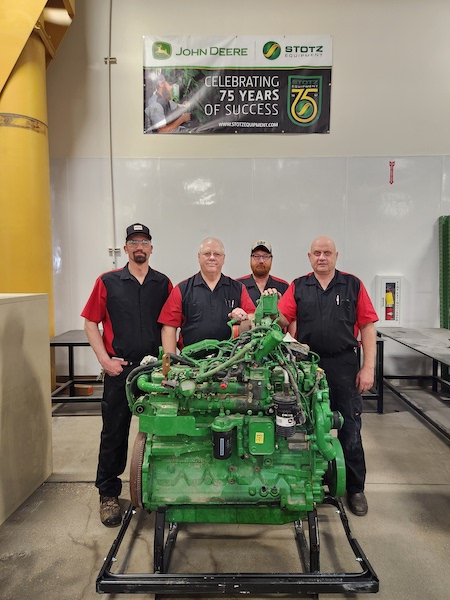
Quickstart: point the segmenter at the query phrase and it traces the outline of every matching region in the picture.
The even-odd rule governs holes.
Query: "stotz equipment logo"
[[[172,48],[171,44],[164,42],[154,42],[152,46],[152,54],[154,59],[159,60],[165,60],[171,57],[172,53]]]
[[[322,97],[322,76],[305,77],[297,76],[289,76],[287,101],[288,103],[287,109],[290,120],[296,125],[306,127],[310,126],[317,121],[321,113]]]
[[[270,60],[274,60],[278,58],[279,57],[281,52],[281,48],[279,44],[277,42],[269,41],[263,47],[263,53],[266,59]]]

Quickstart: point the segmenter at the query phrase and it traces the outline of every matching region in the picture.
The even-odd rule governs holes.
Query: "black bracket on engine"
[[[327,495],[323,503],[335,506],[356,561],[360,564],[361,571],[353,573],[320,573],[320,548],[318,519],[316,509],[308,514],[308,540],[305,534],[302,521],[295,521],[294,526],[294,534],[303,571],[298,573],[229,573],[175,574],[169,573],[171,556],[174,549],[178,531],[178,523],[170,523],[166,534],[165,510],[156,512],[154,544],[154,573],[142,574],[112,573],[111,569],[131,520],[136,511],[131,503],[126,511],[121,529],[106,558],[97,578],[95,590],[99,593],[154,594],[156,599],[166,596],[203,596],[207,598],[229,596],[280,594],[290,594],[298,597],[317,598],[319,594],[374,593],[379,590],[379,579],[358,543],[352,535],[344,508],[341,500]]]

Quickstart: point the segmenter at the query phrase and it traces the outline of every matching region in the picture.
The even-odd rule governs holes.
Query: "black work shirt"
[[[222,274],[213,291],[207,284],[199,272],[197,274],[175,286],[159,317],[159,323],[175,327],[181,327],[181,345],[189,345],[205,339],[225,340],[230,338],[231,330],[227,323],[230,319],[228,315],[234,308],[241,307],[248,313],[253,313],[255,308],[243,284]]]
[[[116,356],[134,362],[140,361],[143,357],[149,354],[157,356],[161,342],[161,326],[158,322],[158,316],[173,287],[168,277],[150,267],[142,284],[130,273],[127,264],[124,268],[108,272],[102,275],[97,279],[90,297],[81,315],[94,322],[103,324],[103,339],[107,352],[112,356]]]
[[[376,322],[378,318],[363,283],[356,276],[341,272],[336,270],[334,277],[324,291],[313,273],[295,279],[279,303],[279,310],[291,321],[297,318],[297,339],[302,342],[308,344],[313,351],[323,356],[339,354],[351,350],[357,346],[357,338],[360,326],[372,322]]]
[[[253,274],[247,276],[239,278],[236,280],[242,282],[245,286],[248,292],[251,299],[255,305],[260,298],[261,297],[261,293],[255,280]],[[274,288],[283,295],[289,286],[288,282],[273,276],[270,274],[268,280],[264,288],[265,291],[270,288]]]

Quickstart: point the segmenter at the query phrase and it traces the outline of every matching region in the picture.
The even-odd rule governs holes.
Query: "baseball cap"
[[[270,243],[268,241],[264,240],[258,240],[252,243],[251,252],[252,253],[258,248],[262,248],[266,250],[269,254],[272,254],[272,247]]]
[[[126,239],[127,241],[129,237],[134,234],[142,234],[146,236],[151,240],[152,238],[148,227],[144,225],[139,223],[135,223],[135,224],[129,226],[126,230]]]

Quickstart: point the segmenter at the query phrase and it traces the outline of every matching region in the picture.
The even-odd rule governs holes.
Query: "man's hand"
[[[247,313],[241,308],[234,308],[227,316],[231,319],[235,319],[240,323],[249,319],[249,317]]]
[[[276,288],[268,288],[262,292],[262,296],[267,296],[277,294],[278,296],[278,301],[281,297],[281,294],[279,292]],[[278,322],[279,324],[283,329],[288,327],[289,323],[289,322],[284,315],[280,312],[279,311]],[[296,328],[294,329],[293,327],[292,334],[295,333]]]
[[[104,372],[112,377],[119,375],[123,370],[122,365],[126,365],[128,363],[122,359],[111,359],[107,352],[97,323],[86,319],[85,320],[84,328],[89,342],[96,355],[99,362]]]
[[[109,358],[104,360],[100,363],[103,369],[110,377],[115,377],[122,373],[123,369],[123,365],[128,365],[127,361],[121,359],[115,358],[111,358],[107,357]]]
[[[364,393],[372,388],[374,381],[374,368],[370,366],[364,366],[358,373],[356,377],[356,386],[360,394]]]
[[[269,288],[265,290],[264,290],[261,295],[267,296],[270,295],[277,294],[279,299],[280,297],[281,299],[281,293],[275,288]]]
[[[359,394],[369,390],[373,386],[374,380],[374,369],[376,345],[376,334],[374,324],[375,323],[371,322],[360,327],[361,337],[361,342],[363,350],[363,365],[356,378],[356,387],[358,388]]]

